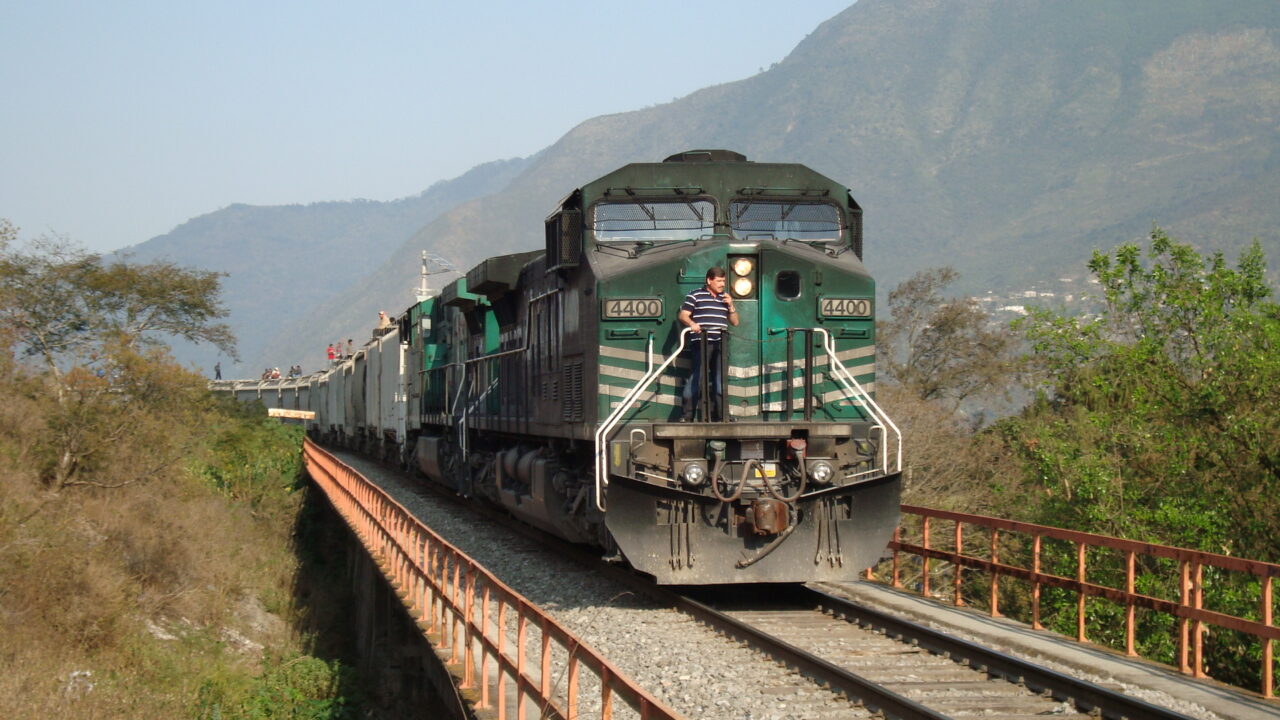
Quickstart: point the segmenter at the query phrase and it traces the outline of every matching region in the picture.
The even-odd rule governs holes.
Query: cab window
[[[733,201],[730,206],[729,218],[733,234],[742,239],[765,236],[775,239],[825,243],[840,241],[842,231],[842,224],[840,210],[832,204],[819,203],[753,199]]]
[[[707,200],[689,201],[636,201],[599,203],[593,208],[592,227],[596,240],[600,242],[626,242],[694,239],[714,232],[715,209],[713,203]]]

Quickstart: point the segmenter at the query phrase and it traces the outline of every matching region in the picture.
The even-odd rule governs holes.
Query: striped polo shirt
[[[704,286],[689,293],[681,306],[681,310],[688,310],[691,314],[691,319],[706,330],[707,339],[711,341],[717,341],[721,339],[723,329],[727,327],[729,314],[727,303]],[[692,332],[689,337],[692,340],[700,336]]]

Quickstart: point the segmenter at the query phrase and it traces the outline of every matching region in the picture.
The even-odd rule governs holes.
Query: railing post
[[[481,689],[481,695],[478,707],[483,708],[490,708],[490,691],[488,667],[490,652],[487,641],[489,630],[490,610],[490,587],[486,581],[483,589],[481,601],[481,656],[479,669]]]
[[[1041,585],[1039,580],[1039,576],[1041,565],[1041,555],[1042,537],[1038,534],[1033,537],[1033,566],[1032,570],[1033,574],[1032,599],[1032,628],[1038,630],[1043,629],[1043,625],[1040,621],[1040,605]]]
[[[1265,637],[1262,641],[1262,685],[1261,690],[1264,698],[1271,699],[1274,695],[1273,677],[1274,641]],[[1262,578],[1262,591],[1261,596],[1262,610],[1261,615],[1263,624],[1269,627],[1273,626],[1273,578],[1268,575]]]
[[[474,687],[474,657],[472,627],[473,623],[476,576],[474,570],[469,567],[466,576],[465,604],[463,630],[464,655],[463,660],[465,666],[462,687],[467,688]]]
[[[1204,677],[1203,639],[1204,633],[1203,621],[1197,618],[1192,622],[1194,643],[1193,644],[1195,661],[1192,675],[1197,678]],[[1203,564],[1198,560],[1194,562],[1192,600],[1194,609],[1199,610],[1203,608]]]
[[[958,607],[964,605],[964,601],[962,595],[962,577],[963,567],[959,561],[963,555],[962,522],[956,519],[954,530],[954,539],[956,560],[953,564],[953,604]]]
[[[505,720],[507,702],[506,691],[506,680],[507,674],[504,670],[501,660],[506,654],[505,642],[506,638],[506,621],[507,599],[500,597],[498,601],[497,644],[497,655],[499,660],[497,686],[496,691],[499,720]]]
[[[452,588],[450,598],[455,609],[451,611],[450,635],[451,653],[450,660],[454,663],[460,662],[462,658],[459,654],[460,635],[459,626],[462,622],[456,608],[462,596],[461,588],[461,557],[453,555],[453,571]]]
[[[612,716],[612,703],[613,699],[612,695],[611,674],[608,668],[602,668],[600,672],[601,692],[601,716],[602,720],[611,720]]]
[[[540,629],[540,645],[541,649],[540,660],[540,692],[543,698],[549,698],[551,691],[551,660],[550,637],[547,631],[546,617],[540,619],[539,625]]]
[[[574,647],[570,652],[568,663],[567,708],[566,709],[567,715],[566,720],[577,720],[578,714],[578,705],[577,701],[579,686],[579,664],[577,655]]]
[[[998,544],[999,530],[995,528],[991,528],[990,555],[990,559],[992,566],[990,582],[990,614],[993,618],[999,615],[998,604],[999,580],[999,572],[995,566],[999,563]]]
[[[1131,550],[1126,552],[1126,656],[1137,657],[1136,646],[1135,608],[1134,597],[1136,590],[1136,553]]]
[[[930,560],[927,555],[922,555],[922,594],[926,597],[930,597],[930,585],[929,568]],[[930,547],[929,529],[930,521],[929,516],[922,517],[922,547],[927,551]]]
[[[1086,544],[1082,541],[1077,541],[1077,581],[1081,584],[1078,588],[1077,609],[1077,641],[1086,642],[1086,599],[1085,590],[1083,586],[1086,580]]]
[[[1189,627],[1187,619],[1184,615],[1178,619],[1179,633],[1178,664],[1180,673],[1190,673],[1189,650]],[[1180,563],[1180,608],[1184,609],[1190,606],[1190,576],[1189,561],[1183,559]]]
[[[525,720],[525,697],[522,689],[526,680],[527,630],[528,619],[524,607],[520,606],[517,610],[518,614],[517,645],[516,689],[517,703],[517,720]]]

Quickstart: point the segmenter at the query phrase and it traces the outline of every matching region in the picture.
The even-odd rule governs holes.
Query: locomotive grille
[[[582,212],[575,209],[571,211],[567,210],[562,214],[560,222],[561,226],[561,231],[558,239],[559,243],[558,264],[563,266],[578,265],[581,246],[582,220]]]
[[[567,361],[562,370],[561,394],[562,420],[566,422],[581,422],[583,418],[583,360]]]

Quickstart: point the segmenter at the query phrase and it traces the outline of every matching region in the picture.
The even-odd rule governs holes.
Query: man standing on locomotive
[[[727,279],[725,270],[717,266],[707,270],[705,286],[688,293],[678,315],[678,322],[691,329],[687,342],[692,344],[692,372],[682,392],[683,413],[681,422],[692,422],[700,400],[701,388],[700,376],[701,372],[704,330],[708,372],[708,388],[711,395],[711,421],[722,420],[720,403],[723,387],[721,372],[721,340],[725,327],[738,325],[739,317],[729,294],[725,291]]]

